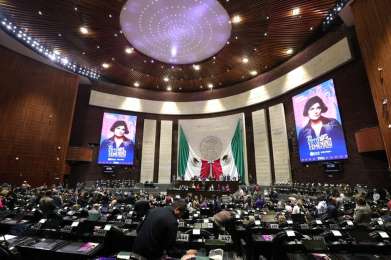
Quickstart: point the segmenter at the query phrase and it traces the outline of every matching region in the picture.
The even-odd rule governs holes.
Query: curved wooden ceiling
[[[88,67],[100,69],[104,80],[127,86],[160,91],[166,91],[167,86],[172,86],[172,91],[183,92],[190,92],[207,90],[209,82],[213,84],[214,88],[222,88],[248,80],[256,76],[252,71],[256,71],[258,75],[280,64],[305,47],[311,41],[322,34],[322,23],[328,13],[336,4],[338,0],[219,0],[230,16],[240,15],[242,19],[240,23],[232,25],[232,34],[228,44],[215,56],[201,62],[199,71],[194,70],[192,65],[172,65],[156,61],[140,53],[136,50],[130,54],[125,53],[125,49],[131,46],[122,33],[119,22],[120,12],[126,0],[20,0],[0,0],[0,8],[1,14],[13,21],[23,28],[27,28],[30,35],[38,39],[43,43],[61,52],[72,60]],[[88,28],[89,33],[85,35],[79,32],[82,25]],[[300,13],[296,15],[291,14],[294,8],[300,8]],[[110,66],[107,70],[100,66],[107,62]],[[243,57],[248,58],[248,63],[243,63]],[[287,52],[291,48],[292,53]],[[169,80],[165,81],[166,76]]]

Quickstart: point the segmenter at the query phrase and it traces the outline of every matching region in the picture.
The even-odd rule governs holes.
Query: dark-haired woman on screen
[[[298,138],[300,148],[301,158],[315,158],[320,159],[323,157],[327,157],[332,153],[340,154],[345,148],[342,126],[336,119],[323,116],[322,114],[329,110],[323,101],[319,96],[313,96],[306,101],[303,112],[303,116],[308,117],[308,123],[300,130]]]
[[[120,120],[115,122],[110,129],[111,132],[113,132],[113,136],[107,139],[103,140],[100,146],[99,157],[99,163],[116,164],[132,164],[134,156],[134,143],[128,138],[124,135],[129,134],[129,130],[127,125],[125,121]]]

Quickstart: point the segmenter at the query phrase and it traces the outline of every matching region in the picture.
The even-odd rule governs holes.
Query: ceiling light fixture
[[[139,87],[140,85],[140,83],[136,81],[136,82],[133,83],[133,84],[135,87]]]
[[[0,27],[3,31],[8,32],[13,38],[29,47],[34,51],[40,55],[45,57],[49,59],[53,62],[66,69],[67,70],[92,79],[99,79],[100,76],[97,70],[85,67],[71,61],[66,56],[62,56],[56,48],[50,48],[40,43],[40,40],[28,34],[29,28],[24,28],[22,29],[11,22],[7,18],[3,18],[1,22]]]
[[[324,29],[327,29],[327,27],[332,25],[333,24],[335,19],[338,15],[341,10],[351,1],[349,0],[338,0],[336,4],[333,9],[331,9],[325,18],[323,22],[323,25]]]
[[[232,17],[231,21],[233,24],[237,24],[241,22],[242,20],[241,16],[237,15],[236,15]]]
[[[199,71],[201,67],[199,67],[201,66],[197,64],[193,64],[193,69],[197,71]]]
[[[250,60],[246,57],[243,57],[242,59],[242,63],[247,64],[249,61]]]
[[[293,16],[296,16],[300,14],[300,8],[296,8],[292,9],[292,12],[291,12]]]
[[[294,49],[290,48],[286,50],[286,54],[289,55],[293,54],[293,50]]]
[[[233,24],[228,23],[232,17],[218,0],[189,0],[185,1],[181,0],[169,1],[143,0],[130,0],[126,1],[120,0],[125,3],[124,7],[127,7],[127,11],[121,10],[119,16],[120,28],[124,31],[124,36],[133,47],[139,52],[153,59],[164,63],[177,65],[196,64],[207,59],[217,53],[224,48],[232,33]],[[117,14],[113,14],[113,18],[117,18]],[[200,44],[200,39],[204,44]],[[177,90],[179,86],[173,88]],[[193,25],[196,20],[196,26]],[[207,45],[206,49],[203,45]]]
[[[208,83],[207,85],[209,89],[213,89],[214,85],[212,83]]]
[[[83,26],[82,25],[79,29],[80,33],[81,33],[85,35],[89,33],[89,31],[87,27]]]
[[[101,65],[104,69],[108,69],[110,66],[110,64],[108,63],[102,63],[102,65]]]
[[[130,54],[132,54],[134,52],[134,48],[128,47],[126,48],[125,49],[125,53]]]
[[[259,73],[255,70],[251,70],[249,73],[250,75],[255,76]]]
[[[165,77],[163,78],[164,82],[168,82],[169,80],[169,78],[167,77]]]
[[[172,89],[172,87],[171,86],[167,86],[166,90],[169,91],[173,90]]]

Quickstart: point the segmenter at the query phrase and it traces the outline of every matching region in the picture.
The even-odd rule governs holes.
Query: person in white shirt
[[[285,207],[285,211],[288,213],[292,213],[293,208],[292,207],[290,204],[286,204]]]
[[[320,216],[324,215],[327,211],[327,202],[324,200],[320,200],[322,201],[319,201],[316,207],[318,217],[319,216]]]
[[[299,199],[295,204],[292,210],[292,214],[300,214],[302,212],[303,208],[303,204],[302,200]]]
[[[380,195],[375,188],[373,191],[373,200],[376,205],[380,199]]]

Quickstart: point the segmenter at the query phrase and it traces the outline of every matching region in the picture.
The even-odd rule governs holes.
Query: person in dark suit
[[[176,239],[178,224],[177,219],[181,217],[186,208],[186,204],[184,200],[175,200],[172,205],[168,207],[151,209],[144,220],[137,229],[137,236],[132,247],[134,252],[149,259],[159,259],[164,255],[164,251],[170,250],[174,246]]]
[[[144,199],[137,200],[134,206],[134,210],[138,219],[142,219],[145,215],[146,216],[151,207],[150,202],[148,200]]]
[[[338,213],[336,203],[337,203],[335,197],[330,197],[328,200],[327,204],[327,208],[325,218],[326,219],[336,220],[338,215]]]

